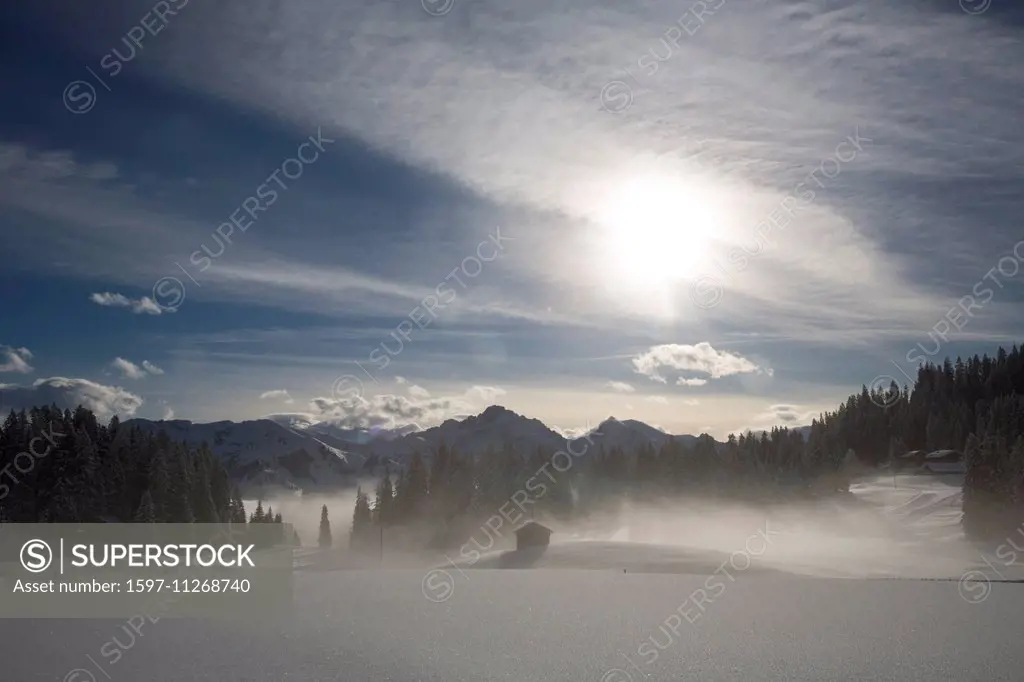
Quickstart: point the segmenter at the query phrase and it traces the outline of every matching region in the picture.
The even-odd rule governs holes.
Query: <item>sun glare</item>
[[[603,238],[614,275],[618,282],[662,289],[694,274],[707,252],[713,227],[713,219],[705,201],[682,181],[656,176],[641,176],[628,181],[611,192],[606,204],[598,214],[598,220],[605,232]]]

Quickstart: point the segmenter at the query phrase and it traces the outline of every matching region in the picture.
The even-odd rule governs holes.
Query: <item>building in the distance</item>
[[[515,531],[517,539],[517,551],[531,547],[541,547],[549,545],[551,535],[552,531],[544,526],[535,522],[530,521]]]

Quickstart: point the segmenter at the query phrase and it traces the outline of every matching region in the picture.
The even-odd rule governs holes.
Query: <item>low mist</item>
[[[322,506],[327,505],[331,527],[334,547],[347,547],[356,496],[356,489],[347,489],[341,491],[321,494],[317,493],[300,495],[286,491],[271,493],[261,501],[265,512],[271,506],[275,514],[281,513],[283,522],[292,524],[299,536],[304,547],[317,547]],[[244,502],[247,515],[251,515],[256,508],[258,500],[245,498]]]
[[[750,570],[768,570],[807,575],[846,577],[958,577],[968,564],[981,558],[978,550],[964,540],[960,525],[960,497],[957,482],[910,476],[897,485],[889,477],[868,477],[851,486],[851,493],[816,499],[752,504],[713,498],[634,499],[620,498],[571,521],[539,515],[534,519],[552,529],[551,546],[533,551],[528,562],[511,563],[501,558],[515,547],[515,530],[532,517],[529,506],[522,512],[511,504],[476,522],[460,521],[457,535],[465,540],[446,547],[432,547],[428,539],[438,533],[436,527],[386,527],[378,544],[359,555],[358,565],[394,567],[455,563],[464,568],[588,568],[659,572],[712,571],[726,560]],[[270,506],[297,529],[304,547],[316,548],[322,504],[328,506],[336,555],[356,555],[347,549],[356,491],[299,496],[284,494],[263,499],[264,509]],[[245,501],[248,513],[255,509],[255,501]],[[362,486],[372,490],[372,481]]]

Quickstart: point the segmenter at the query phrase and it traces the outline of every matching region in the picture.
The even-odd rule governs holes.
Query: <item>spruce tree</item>
[[[360,486],[357,491],[349,542],[350,547],[364,547],[373,536],[373,513],[370,508],[368,497]]]
[[[282,516],[280,513],[276,513],[273,517],[271,522],[276,526],[274,532],[275,544],[280,545],[284,544],[286,540]],[[289,543],[292,538],[288,538]]]
[[[156,518],[162,521],[167,520],[168,506],[168,500],[170,488],[166,456],[164,452],[158,451],[149,458],[148,484],[146,489],[151,493]]]
[[[170,482],[167,501],[167,520],[172,523],[193,523],[195,519],[192,502],[193,471],[190,462],[190,453],[182,443],[171,447],[168,443],[169,451],[161,448],[162,452],[167,452],[169,478]],[[161,436],[167,437],[161,431]]]
[[[245,524],[247,520],[244,504],[239,491],[237,487],[233,487],[230,496],[230,506],[229,521],[233,523]]]
[[[256,509],[253,513],[250,518],[250,523],[263,523],[265,520],[265,513],[262,504],[262,500],[258,500]]]
[[[189,458],[190,469],[192,474],[192,484],[190,492],[190,503],[195,521],[199,523],[216,523],[220,521],[222,512],[226,511],[227,503],[227,486],[215,477],[215,458],[204,442]]]
[[[134,523],[155,523],[157,519],[153,498],[148,489],[143,495],[139,506],[133,519]]]
[[[394,511],[394,520],[399,523],[406,523],[414,519],[418,513],[422,511],[428,490],[428,475],[422,457],[419,452],[414,452],[404,473],[400,478],[396,488]]]
[[[376,491],[376,496],[372,511],[371,517],[373,522],[379,525],[387,525],[391,523],[393,515],[394,496],[388,468],[386,466],[384,477],[377,486]],[[357,507],[359,502],[358,502],[361,489],[357,490]]]
[[[318,543],[319,547],[324,548],[328,548],[332,546],[332,537],[330,523],[328,515],[328,510],[325,503],[322,507],[319,530]]]

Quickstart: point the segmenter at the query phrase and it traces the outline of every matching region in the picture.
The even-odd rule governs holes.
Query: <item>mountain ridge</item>
[[[459,419],[450,418],[435,426],[409,433],[400,430],[344,429],[328,421],[315,422],[294,414],[268,415],[257,420],[202,422],[181,419],[169,420],[132,419],[123,423],[153,433],[165,431],[171,439],[195,445],[205,442],[224,463],[233,479],[242,487],[255,488],[276,486],[298,491],[324,490],[350,486],[360,477],[379,473],[386,465],[395,471],[416,452],[428,457],[442,442],[457,450],[478,455],[509,448],[525,456],[538,450],[555,451],[571,445],[576,451],[586,442],[605,449],[619,448],[630,452],[648,444],[657,448],[671,441],[691,446],[700,437],[689,434],[671,434],[636,419],[620,420],[612,416],[574,437],[563,436],[540,420],[519,414],[501,405],[491,405],[478,414]]]

